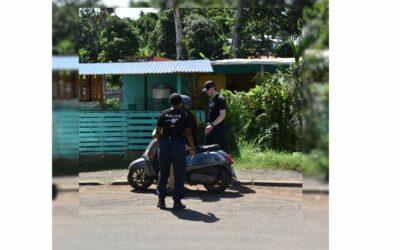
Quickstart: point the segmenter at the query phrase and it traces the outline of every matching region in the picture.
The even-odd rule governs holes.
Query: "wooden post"
[[[177,76],[177,92],[180,94],[182,94],[182,76],[183,75],[179,74]]]
[[[147,77],[149,76],[145,75],[144,76],[144,109],[147,110]]]
[[[264,80],[264,66],[262,63],[260,66],[260,72],[261,74],[260,75],[262,80]]]
[[[99,91],[99,95],[100,107],[102,111],[104,108],[104,96],[105,84],[104,80],[106,80],[106,76],[100,75],[98,81]]]

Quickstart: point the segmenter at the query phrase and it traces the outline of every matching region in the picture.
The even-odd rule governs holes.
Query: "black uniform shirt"
[[[197,135],[197,121],[195,115],[191,112],[186,110],[189,121],[191,130],[192,133],[194,146],[196,146],[197,148],[199,141]]]
[[[182,138],[184,133],[184,129],[190,128],[190,122],[187,116],[187,113],[179,109],[174,109],[170,108],[161,112],[157,124],[157,126],[162,127],[161,138],[166,138],[170,137],[177,138]]]
[[[207,122],[210,123],[216,120],[216,119],[220,114],[219,110],[227,109],[226,101],[224,97],[219,93],[217,93],[215,97],[211,98],[211,99],[208,104]],[[224,123],[224,119],[222,122],[217,125],[218,126],[222,125]]]

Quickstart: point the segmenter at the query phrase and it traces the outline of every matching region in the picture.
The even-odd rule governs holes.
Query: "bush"
[[[279,151],[287,151],[292,152],[301,150],[300,136],[301,130],[301,65],[295,64],[286,71],[279,71],[252,89],[248,92],[239,92],[233,93],[228,90],[222,90],[221,93],[227,99],[228,110],[227,121],[229,125],[229,131],[228,135],[229,148],[233,148],[237,147],[238,140],[241,139],[245,142],[251,143],[262,149],[271,149]]]
[[[116,98],[112,98],[106,99],[104,101],[104,109],[107,110],[120,110],[121,104],[119,98],[118,98],[114,97]]]

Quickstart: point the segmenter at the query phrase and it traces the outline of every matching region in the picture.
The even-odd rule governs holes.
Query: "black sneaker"
[[[159,207],[161,209],[165,209],[166,207],[165,200],[163,199],[159,199],[158,204],[157,202],[157,207]]]
[[[185,209],[187,207],[180,201],[175,201],[173,207],[174,211],[175,210]]]

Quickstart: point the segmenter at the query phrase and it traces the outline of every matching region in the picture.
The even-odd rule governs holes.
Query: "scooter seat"
[[[203,145],[199,146],[196,150],[198,152],[204,152],[215,151],[220,150],[220,148],[219,144],[213,144],[209,145]]]

